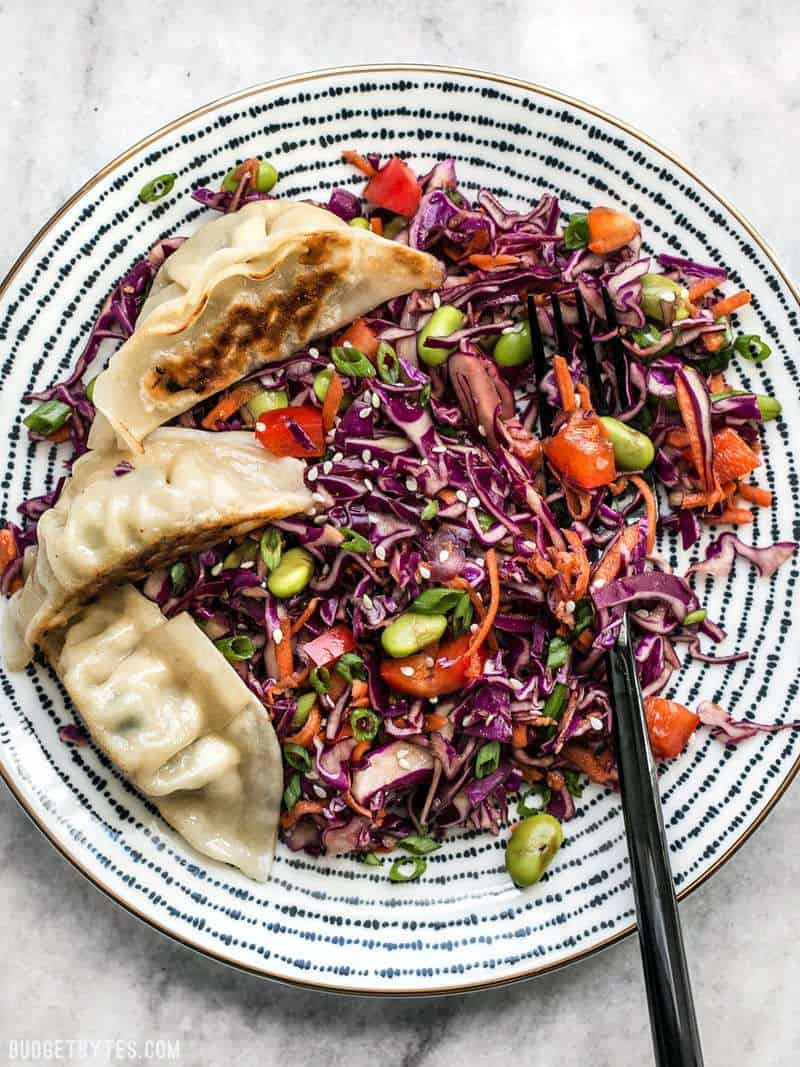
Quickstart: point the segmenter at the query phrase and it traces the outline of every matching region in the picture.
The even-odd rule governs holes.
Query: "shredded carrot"
[[[572,517],[579,520],[585,520],[589,515],[591,510],[592,498],[590,493],[585,491],[577,490],[565,485],[564,490],[568,509]]]
[[[369,690],[367,682],[356,678],[351,684],[351,704],[356,705],[368,698]]]
[[[516,749],[525,748],[528,742],[528,728],[526,723],[514,723],[512,730],[512,747]]]
[[[573,550],[569,555],[569,560],[565,561],[569,576],[572,580],[570,588],[570,599],[579,600],[585,596],[588,590],[590,567],[585,547],[579,535],[571,529],[565,528],[563,534]]]
[[[213,429],[217,422],[228,419],[248,401],[260,391],[260,387],[254,383],[245,383],[235,388],[223,396],[207,414],[200,424],[207,429]]]
[[[712,394],[725,391],[727,387],[723,374],[719,373],[715,373],[710,376],[708,382],[710,390]]]
[[[364,816],[372,821],[372,812],[359,804],[353,797],[349,789],[344,793],[343,797],[345,801],[352,810],[359,814]]]
[[[771,506],[773,497],[772,490],[765,488],[741,483],[738,487],[738,494],[746,501],[761,507],[767,507]]]
[[[479,269],[487,271],[504,267],[517,265],[520,261],[518,256],[503,254],[494,255],[478,254],[473,254],[468,257],[469,263]]]
[[[11,562],[17,558],[17,550],[15,538],[11,530],[5,528],[0,531],[0,574],[2,574]]]
[[[690,440],[689,435],[686,430],[678,428],[668,431],[666,438],[667,443],[678,448],[684,448],[688,446]]]
[[[754,520],[753,512],[748,509],[739,507],[727,507],[718,515],[709,514],[703,516],[704,521],[711,525],[727,524],[738,525],[746,525],[752,523]]]
[[[372,216],[369,221],[370,223],[370,230],[379,236],[383,236],[384,229],[383,224],[383,220],[378,216]]]
[[[639,535],[638,523],[625,526],[617,537],[608,548],[596,566],[592,575],[592,585],[596,587],[607,585],[617,577],[621,567],[623,549],[629,554],[635,548]]]
[[[689,437],[688,445],[691,453],[692,461],[706,491],[711,494],[719,489],[717,478],[710,460],[706,464],[700,437],[700,429],[697,424],[690,392],[680,375],[675,375],[676,396],[681,417]]]
[[[520,767],[523,778],[526,782],[531,784],[543,781],[545,777],[544,773],[536,768],[526,766]]]
[[[298,745],[304,748],[311,748],[314,738],[321,723],[321,715],[318,704],[315,701],[308,718],[300,730],[285,739],[285,742]]]
[[[614,482],[610,483],[607,487],[613,496],[616,497],[620,495],[626,491],[628,484],[628,478],[625,476],[619,478]]]
[[[470,658],[479,649],[490,633],[499,608],[500,600],[500,588],[496,549],[490,548],[486,552],[485,559],[490,585],[491,597],[486,613],[463,656],[465,659]]]
[[[279,621],[282,638],[279,642],[275,643],[275,649],[276,661],[278,669],[279,681],[282,681],[292,675],[293,671],[293,654],[290,633],[290,622],[287,618]]]
[[[577,389],[580,400],[580,407],[584,410],[592,410],[592,403],[590,393],[588,387],[582,382],[577,384]],[[599,423],[600,429],[603,436],[608,437],[608,435],[602,423]]]
[[[368,177],[373,177],[377,172],[374,166],[365,158],[357,152],[352,150],[346,150],[342,152],[342,158],[348,163],[354,166]]]
[[[311,670],[310,666],[306,666],[302,670],[295,672],[278,684],[272,685],[267,689],[266,698],[268,704],[272,704],[274,695],[301,687],[307,681]]]
[[[688,290],[688,298],[691,303],[695,303],[704,296],[715,289],[721,284],[719,280],[714,278],[707,278],[699,281],[692,285]]]
[[[562,747],[561,755],[565,761],[587,775],[591,780],[602,784],[608,781],[612,776],[609,763],[604,762],[586,747],[575,742],[569,742]]]
[[[587,652],[592,645],[595,635],[591,628],[588,628],[580,633],[574,642],[574,646],[578,648],[580,651]]]
[[[332,428],[344,397],[344,389],[342,379],[335,369],[331,375],[322,410],[322,421],[325,432],[329,432]]]
[[[280,818],[281,826],[285,829],[293,827],[303,816],[313,814],[321,814],[324,810],[325,805],[319,802],[310,801],[305,799],[296,801],[292,808],[282,814]]]
[[[448,716],[438,713],[431,713],[424,716],[424,732],[428,733],[437,731],[446,726],[449,720]]]
[[[715,319],[728,315],[740,308],[750,303],[752,299],[752,295],[748,290],[743,290],[739,292],[721,300],[715,304],[710,309]]]
[[[651,554],[655,546],[657,518],[657,504],[651,488],[645,479],[638,475],[630,475],[630,480],[636,487],[643,498],[648,526],[647,539],[647,552]]]
[[[719,351],[723,346],[725,342],[725,331],[720,331],[713,333],[709,332],[702,335],[702,342],[705,350],[711,353]]]
[[[563,410],[570,413],[576,410],[576,399],[574,386],[567,361],[562,355],[555,355],[553,361],[555,376]]]
[[[64,443],[70,439],[70,428],[68,423],[65,424],[47,436],[46,440],[51,443]]]
[[[457,500],[456,493],[453,489],[445,488],[439,491],[437,495],[440,500],[448,507],[455,503]]]
[[[467,580],[459,576],[444,582],[445,586],[466,591],[480,622],[485,614],[485,608],[481,595],[474,590]]]
[[[317,596],[311,598],[303,610],[302,614],[298,616],[289,628],[289,636],[292,637],[300,632],[319,606],[319,597]]]
[[[367,740],[363,740],[355,746],[351,754],[351,762],[358,762],[371,747],[371,742]]]

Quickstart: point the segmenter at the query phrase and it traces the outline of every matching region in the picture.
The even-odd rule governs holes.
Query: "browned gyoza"
[[[436,288],[442,281],[442,267],[433,257],[347,225],[330,212],[307,204],[264,200],[208,223],[169,257],[160,270],[132,337],[122,346],[95,384],[94,401],[103,418],[92,428],[92,447],[109,443],[109,424],[128,447],[137,448],[151,430],[264,365],[289,356],[315,339],[332,332],[388,300],[415,289]]]

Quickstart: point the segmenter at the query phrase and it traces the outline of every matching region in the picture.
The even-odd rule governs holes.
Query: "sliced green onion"
[[[568,223],[564,230],[564,244],[568,250],[573,251],[586,246],[589,240],[588,221],[588,215],[585,213],[574,213],[570,215]]]
[[[284,390],[265,390],[255,396],[247,402],[247,407],[255,419],[267,412],[288,407],[289,403],[288,393]]]
[[[283,747],[284,755],[288,764],[297,771],[306,772],[311,769],[312,762],[310,754],[307,749],[300,745],[292,743],[286,743]]]
[[[176,597],[181,594],[188,584],[190,576],[190,572],[186,563],[182,562],[178,562],[172,565],[169,572],[172,592]]]
[[[662,332],[654,325],[649,323],[642,329],[637,329],[632,331],[631,336],[635,344],[642,348],[649,348],[659,343],[662,339]]]
[[[334,346],[331,351],[331,359],[337,369],[349,377],[374,377],[376,373],[375,368],[368,358],[359,350],[352,346]]]
[[[574,613],[575,625],[569,635],[569,640],[574,641],[578,636],[592,625],[594,616],[592,604],[590,598],[583,598],[577,602]]]
[[[214,642],[218,650],[231,662],[238,662],[251,659],[255,653],[255,646],[250,638],[242,635],[218,640]]]
[[[757,335],[743,335],[737,338],[733,346],[736,352],[744,358],[755,363],[761,363],[765,361],[771,353],[771,347]]]
[[[436,517],[439,511],[440,506],[438,500],[429,500],[421,513],[421,521],[430,521]]]
[[[312,709],[317,699],[317,694],[313,692],[306,692],[297,699],[296,709],[290,725],[291,732],[295,732],[303,727],[308,719]]]
[[[549,718],[558,719],[563,712],[567,699],[568,693],[568,689],[566,685],[562,683],[557,683],[548,697],[542,710],[542,715]]]
[[[426,614],[445,614],[457,607],[460,600],[465,594],[458,590],[453,590],[441,587],[434,587],[426,590],[417,597],[411,605],[410,610]]]
[[[338,660],[335,667],[336,672],[348,682],[351,683],[355,680],[367,680],[368,674],[364,660],[355,653],[349,652],[343,654]]]
[[[171,173],[161,175],[144,185],[138,195],[140,202],[146,203],[157,201],[169,194],[173,187],[177,176],[175,173]]]
[[[394,861],[389,871],[389,879],[395,883],[404,883],[417,880],[425,871],[427,867],[427,861],[421,857],[411,856],[400,858]]]
[[[493,517],[483,511],[478,511],[477,516],[478,524],[483,532],[489,532],[495,524]]]
[[[353,735],[357,741],[371,741],[378,733],[382,720],[375,712],[368,708],[358,708],[351,712],[350,719]]]
[[[392,345],[382,340],[377,348],[376,359],[378,374],[382,381],[388,384],[395,384],[399,381],[400,375],[400,367],[398,358],[395,350]]]
[[[429,403],[432,391],[432,387],[431,382],[427,383],[421,388],[419,396],[419,405],[425,407]]]
[[[362,854],[361,858],[361,862],[369,866],[382,866],[384,862],[383,858],[371,852]]]
[[[370,228],[370,224],[368,219],[363,217],[357,217],[349,221],[349,225],[354,228],[369,230]]]
[[[273,527],[269,527],[264,532],[260,540],[259,547],[261,557],[268,570],[271,571],[277,567],[281,560],[283,545],[283,540],[280,531]]]
[[[577,798],[581,797],[583,792],[583,786],[580,780],[580,773],[572,770],[567,770],[563,772],[567,788],[571,795]]]
[[[331,691],[330,671],[325,667],[316,667],[312,669],[309,678],[309,683],[316,692],[320,695],[324,695]]]
[[[286,808],[291,809],[300,798],[301,794],[301,776],[296,772],[291,778],[283,794],[283,801]]]
[[[554,669],[562,666],[566,663],[569,656],[570,647],[567,641],[559,637],[553,637],[549,644],[546,664],[547,668]]]
[[[551,790],[545,786],[534,785],[521,797],[517,805],[517,812],[519,816],[523,818],[537,813],[545,809],[551,798]]]
[[[415,855],[426,855],[439,849],[442,845],[430,836],[414,835],[410,835],[398,841],[398,846],[403,849]]]
[[[686,615],[683,621],[683,626],[688,626],[703,622],[707,616],[707,611],[704,609],[698,609]]]
[[[488,741],[478,750],[475,761],[475,775],[477,779],[482,779],[495,772],[499,766],[500,754],[500,745],[498,741]]]
[[[33,432],[44,436],[48,436],[63,427],[66,422],[72,414],[72,408],[58,400],[48,400],[38,406],[27,416],[23,420],[24,425]]]
[[[340,532],[345,535],[345,539],[341,544],[339,548],[360,554],[369,554],[371,550],[371,544],[366,538],[349,528],[345,527],[340,527]]]

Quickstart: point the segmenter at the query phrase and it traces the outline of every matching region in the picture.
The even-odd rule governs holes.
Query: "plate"
[[[407,153],[420,171],[453,154],[463,188],[487,187],[504,200],[521,206],[545,192],[558,194],[566,211],[584,210],[597,201],[620,207],[639,219],[652,251],[662,250],[726,265],[734,282],[752,290],[756,300],[741,316],[742,329],[767,336],[775,354],[764,366],[739,365],[740,385],[783,398],[787,417],[770,428],[765,451],[767,484],[778,489],[777,508],[759,511],[753,535],[757,544],[797,536],[800,423],[798,404],[798,295],[759,236],[722,198],[646,137],[585,104],[519,81],[462,70],[403,66],[326,70],[253,88],[180,118],[112,162],[72,198],[36,236],[0,288],[0,438],[6,445],[0,515],[12,516],[18,501],[53,483],[62,465],[57,448],[31,447],[21,425],[22,395],[61,377],[73,363],[106,294],[127,268],[161,237],[192,231],[207,213],[186,194],[193,184],[218,184],[234,160],[258,154],[279,165],[281,196],[327,198],[328,189],[361,181],[339,158],[342,148]],[[24,674],[2,675],[0,750],[3,775],[16,797],[53,844],[101,889],[149,924],[207,955],[252,972],[311,987],[371,994],[431,994],[490,986],[542,973],[584,957],[634,930],[634,909],[619,801],[613,792],[587,788],[557,861],[541,884],[523,892],[512,887],[503,867],[504,839],[465,831],[430,858],[424,880],[397,887],[379,870],[346,858],[314,860],[279,847],[271,881],[263,887],[191,851],[93,747],[73,747],[59,741],[59,726],[76,721],[62,689],[47,669],[32,666]],[[662,769],[661,784],[675,884],[683,896],[718,869],[762,820],[797,770],[800,734],[768,734],[728,750],[703,731],[684,757]],[[797,656],[800,624],[791,610],[799,567],[795,559],[767,581],[740,565],[729,579],[700,588],[702,601],[729,632],[728,645],[754,650],[750,662],[707,668],[691,660],[680,675],[676,697],[693,706],[702,697],[721,702],[739,718],[788,719],[798,701]],[[136,200],[142,184],[164,171],[178,174],[173,193],[155,205]],[[675,543],[665,542],[661,549],[677,564]]]

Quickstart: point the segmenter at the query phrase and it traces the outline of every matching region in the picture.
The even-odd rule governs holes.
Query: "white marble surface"
[[[800,275],[795,199],[798,150],[800,7],[788,0],[673,0],[668,4],[611,5],[563,0],[554,5],[506,0],[397,0],[389,6],[342,0],[155,3],[89,0],[0,3],[0,198],[5,210],[0,276],[51,212],[102,164],[151,130],[201,103],[271,77],[338,64],[401,61],[451,63],[521,76],[584,98],[646,130],[705,176],[761,229],[795,278]],[[13,1062],[9,1039],[135,1040],[143,1057],[146,1039],[180,1039],[180,1064],[279,1063],[398,1067],[559,1063],[562,1067],[636,1067],[653,1062],[636,944],[632,940],[572,969],[507,990],[429,1002],[358,1001],[281,988],[201,959],[135,921],[83,880],[39,835],[4,789],[0,791],[0,943],[5,945],[0,1012],[0,1062]],[[708,1067],[746,1063],[767,1067],[796,1063],[800,1052],[796,891],[800,876],[796,839],[800,818],[800,791],[795,787],[740,854],[682,906]],[[89,1063],[117,1062],[133,1050],[103,1046]],[[600,14],[613,6],[627,13]]]

